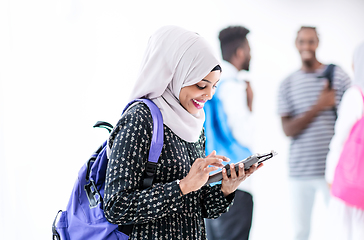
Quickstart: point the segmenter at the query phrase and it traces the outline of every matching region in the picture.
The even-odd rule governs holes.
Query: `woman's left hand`
[[[246,172],[244,169],[244,164],[240,163],[238,167],[239,167],[239,172],[238,176],[237,176],[234,164],[230,164],[231,174],[230,178],[227,176],[227,172],[225,168],[223,168],[222,173],[223,177],[221,189],[225,197],[234,192],[240,184],[243,181],[252,174],[258,169],[262,167],[263,165],[262,163],[258,165],[257,163],[253,165]]]

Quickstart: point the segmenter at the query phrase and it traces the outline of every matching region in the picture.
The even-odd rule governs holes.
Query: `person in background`
[[[364,116],[364,41],[355,49],[353,63],[354,75],[353,86],[348,89],[344,94],[338,110],[338,118],[335,125],[335,133],[330,144],[330,150],[327,156],[326,169],[326,179],[330,186],[333,184],[332,189],[332,198],[330,199],[329,210],[330,215],[329,222],[329,240],[360,240],[364,239],[364,177],[359,177],[364,175],[364,142],[358,143],[353,149],[352,146],[344,149],[350,152],[343,152],[345,144],[354,125],[358,123]],[[346,176],[350,176],[349,183],[337,175],[338,173],[335,169],[342,166],[338,164],[340,158],[340,164],[345,164],[345,160],[349,164],[347,168],[342,169]],[[344,185],[340,182],[333,181],[336,176],[336,181],[344,180]],[[352,186],[351,184],[359,185],[359,189]],[[343,185],[345,189],[337,189]],[[354,163],[355,167],[349,167]],[[349,191],[355,192],[347,192],[349,185]],[[364,131],[361,135],[364,136]]]
[[[206,120],[205,124],[206,138],[206,153],[216,149],[217,153],[228,157],[233,162],[237,162],[251,155],[252,153],[253,131],[252,113],[253,92],[249,81],[239,79],[238,75],[241,70],[249,71],[249,67],[251,56],[249,42],[247,38],[249,30],[242,26],[230,26],[220,31],[219,36],[223,60],[222,65],[223,70],[220,81],[213,100],[205,104]],[[253,198],[249,181],[245,181],[237,188],[233,205],[229,209],[229,211],[223,214],[217,219],[207,219],[206,224],[207,236],[209,240],[245,240],[249,238],[250,231],[252,223],[253,209]]]
[[[222,183],[214,186],[205,186],[210,172],[224,166],[222,161],[229,161],[225,156],[217,155],[214,151],[205,156],[205,138],[203,128],[205,116],[203,108],[204,104],[213,97],[216,85],[220,78],[221,68],[206,40],[196,33],[174,26],[165,26],[156,31],[149,39],[148,46],[143,59],[141,69],[133,90],[130,99],[145,98],[151,99],[158,107],[162,113],[164,126],[164,143],[156,168],[152,186],[145,189],[142,188],[144,172],[148,158],[149,149],[152,139],[153,120],[149,109],[143,104],[138,104],[129,109],[116,125],[108,140],[109,158],[106,176],[104,199],[103,203],[105,215],[108,221],[119,226],[134,225],[128,239],[156,239],[163,240],[179,239],[206,240],[204,218],[215,218],[224,212],[234,199],[235,191],[239,184],[257,169],[256,164],[245,173],[243,164],[239,165],[238,177],[234,171],[229,179],[224,168]]]
[[[316,51],[319,45],[319,38],[315,27],[309,27],[303,26],[298,31],[295,43],[297,49],[300,55],[302,64],[301,68],[290,75],[281,83],[278,96],[278,111],[280,115],[284,133],[290,138],[289,165],[290,190],[292,209],[294,240],[308,240],[310,233],[311,218],[316,192],[321,191],[323,194],[325,202],[328,203],[330,195],[328,186],[325,180],[325,173],[326,157],[329,150],[329,144],[334,133],[334,126],[336,119],[336,114],[334,107],[338,106],[345,91],[349,88],[351,81],[347,74],[337,65],[334,69],[334,76],[332,82],[332,88],[330,88],[327,79],[322,77],[325,71],[328,66],[318,61],[316,57]]]

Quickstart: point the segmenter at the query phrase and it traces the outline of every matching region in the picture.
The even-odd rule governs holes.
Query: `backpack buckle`
[[[151,186],[153,182],[155,173],[157,167],[157,163],[148,161],[146,165],[145,174],[143,182],[143,189],[147,188]]]
[[[151,162],[148,161],[147,163],[145,172],[148,177],[154,176],[157,166],[157,163]]]
[[[90,208],[94,208],[95,207],[100,203],[102,199],[100,194],[99,191],[98,191],[94,181],[92,179],[89,183],[84,186],[84,189],[86,193],[86,195],[88,199],[90,204],[89,205]]]

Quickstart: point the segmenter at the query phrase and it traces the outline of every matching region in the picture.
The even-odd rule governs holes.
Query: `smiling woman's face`
[[[218,70],[211,72],[206,76],[199,82],[193,85],[182,88],[180,92],[179,99],[182,106],[190,113],[194,115],[198,113],[203,107],[205,102],[211,99],[215,93],[216,85],[220,78],[221,72]]]

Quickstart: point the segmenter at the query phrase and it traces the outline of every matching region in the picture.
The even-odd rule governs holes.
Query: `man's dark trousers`
[[[253,206],[253,199],[251,194],[247,192],[236,189],[234,201],[233,205],[229,208],[228,212],[222,214],[219,218],[215,219],[206,219],[206,231],[208,240],[248,240],[252,222]]]

